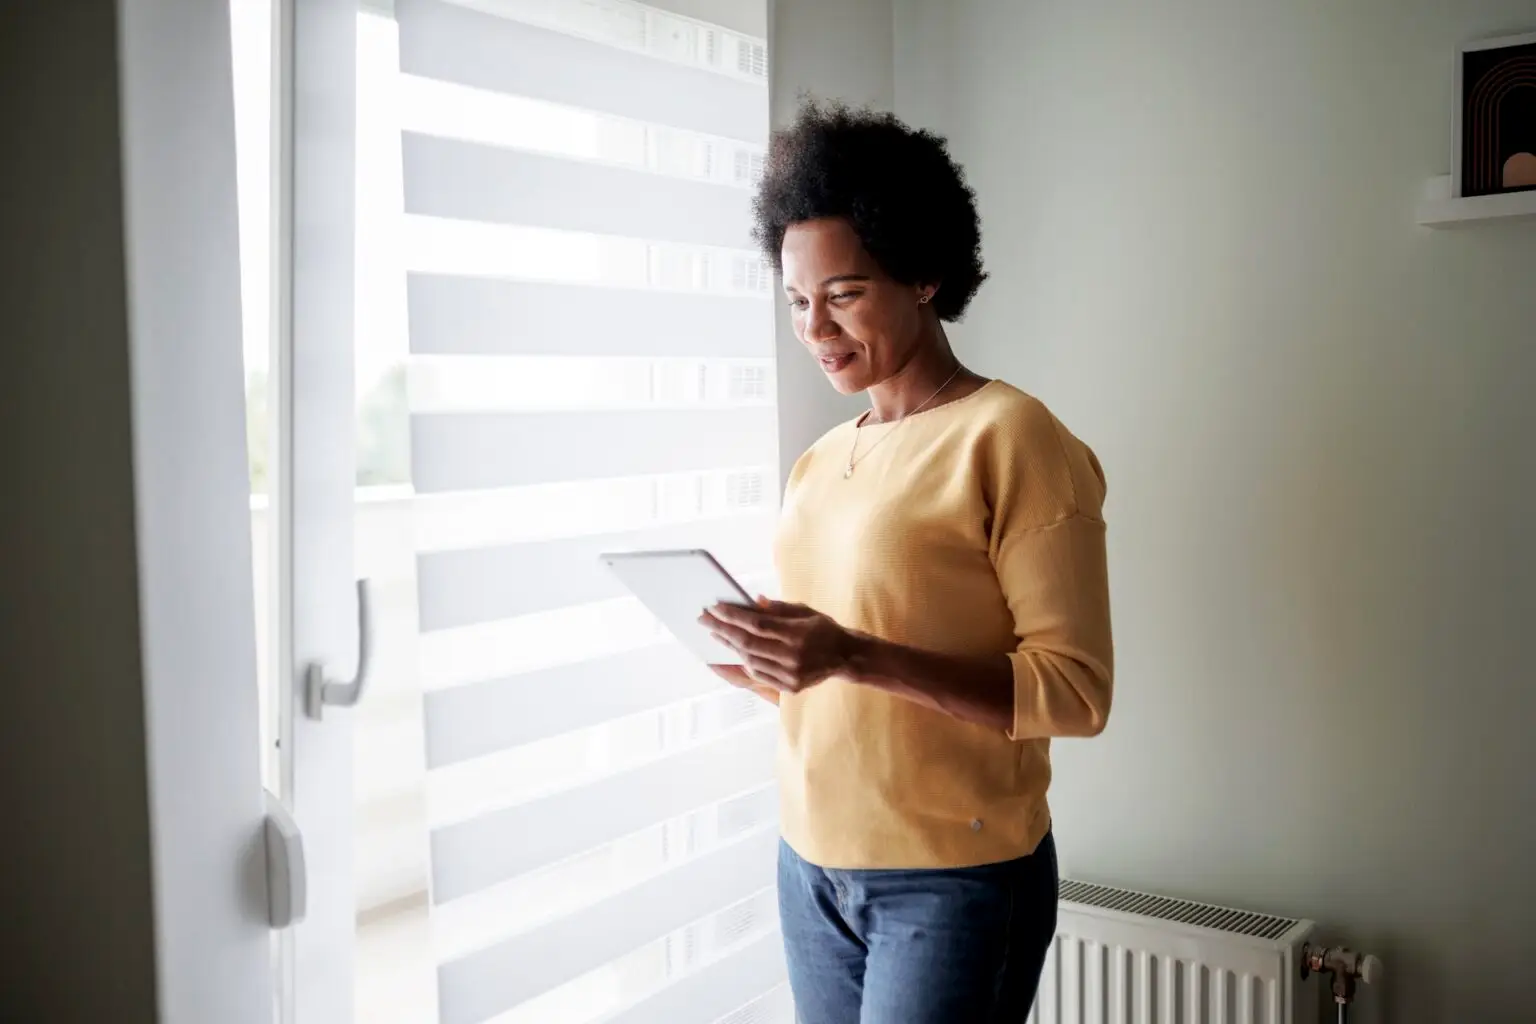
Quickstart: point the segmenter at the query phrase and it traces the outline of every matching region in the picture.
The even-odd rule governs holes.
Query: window
[[[742,39],[737,43],[738,73],[756,78],[766,78],[767,72],[767,53],[764,45],[750,43]]]
[[[766,50],[754,35],[625,0],[365,0],[356,12],[355,79],[329,53],[353,15],[347,4],[231,0],[253,526],[268,785],[295,805],[316,872],[310,919],[279,942],[279,1019],[351,1019],[371,1024],[715,1021],[767,1024],[791,1019],[773,910],[776,799],[772,782],[773,708],[718,684],[605,575],[595,554],[621,547],[708,546],[746,583],[768,591],[777,455],[770,274],[748,239],[751,188],[761,172],[767,129]],[[348,572],[374,581],[374,669],[363,703],[312,720],[275,698],[307,666],[279,660],[345,634],[337,600]],[[324,111],[355,102],[355,160],[343,164]],[[337,257],[345,225],[315,197],[338,195],[351,174],[354,257]],[[337,331],[345,268],[354,273],[353,339]],[[356,460],[331,441],[352,401]],[[308,185],[279,196],[272,169],[281,164]],[[283,288],[307,289],[308,302],[273,315]],[[332,963],[355,956],[351,993]],[[334,772],[335,753],[351,749],[353,774]],[[307,231],[275,231],[288,211]]]
[[[236,133],[236,165],[248,461],[251,495],[252,541],[263,775],[267,788],[278,790],[275,753],[276,715],[272,700],[271,566],[274,562],[275,534],[272,494],[278,448],[273,442],[272,337],[270,326],[271,276],[270,254],[272,181],[271,172],[272,19],[271,0],[231,0],[233,98]]]
[[[272,274],[272,105],[274,61],[272,0],[231,0],[231,74],[234,117],[242,343],[254,599],[260,759],[263,787],[275,794],[281,792],[279,745],[279,712],[275,679],[276,641],[273,612],[277,599],[273,571],[278,555],[278,518],[274,499],[280,447],[274,443],[276,429],[271,320]],[[268,946],[275,966],[281,955],[281,938],[275,931]],[[274,1017],[280,1018],[280,1000],[274,998]],[[280,986],[278,970],[271,977]]]
[[[767,294],[772,286],[772,272],[757,256],[736,258],[732,264],[732,286],[739,291],[761,293]]]
[[[775,799],[771,771],[776,726],[772,706],[717,685],[606,574],[595,555],[621,547],[708,546],[746,583],[768,591],[777,456],[770,276],[748,238],[751,196],[767,135],[766,49],[761,39],[626,0],[394,0],[393,17],[367,12],[358,33],[358,240],[359,486],[357,561],[385,590],[380,663],[393,667],[357,720],[359,1020],[518,1024],[741,1019],[759,1024],[791,1020],[774,915]]]
[[[738,149],[734,155],[733,173],[735,182],[755,188],[764,173],[765,165],[765,159],[764,154]]]

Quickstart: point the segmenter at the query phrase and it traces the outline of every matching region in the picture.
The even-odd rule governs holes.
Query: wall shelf
[[[1471,197],[1454,197],[1451,175],[1431,179],[1427,182],[1417,210],[1417,224],[1434,228],[1461,228],[1501,222],[1519,222],[1536,223],[1536,191],[1530,191]]]

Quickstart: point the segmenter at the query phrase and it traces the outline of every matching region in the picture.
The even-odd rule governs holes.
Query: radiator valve
[[[1341,1006],[1348,1005],[1354,998],[1357,982],[1374,985],[1382,979],[1383,967],[1381,961],[1373,955],[1359,953],[1344,947],[1326,947],[1307,944],[1302,948],[1301,973],[1303,980],[1314,972],[1329,974],[1332,979],[1331,986],[1335,1001]]]

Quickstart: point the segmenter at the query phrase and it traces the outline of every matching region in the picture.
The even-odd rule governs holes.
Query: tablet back
[[[693,654],[708,664],[740,664],[741,659],[733,650],[718,641],[697,621],[699,614],[716,603],[751,604],[751,598],[706,550],[682,550],[612,553],[600,556],[620,580],[665,627]]]

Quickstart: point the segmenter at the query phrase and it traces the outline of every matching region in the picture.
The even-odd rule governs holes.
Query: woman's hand
[[[760,599],[755,607],[720,604],[706,611],[698,619],[720,640],[740,654],[744,663],[740,670],[747,685],[761,693],[759,687],[766,686],[778,691],[799,692],[845,670],[855,636],[828,617],[805,606]],[[716,672],[731,682],[744,685],[727,673],[731,666],[714,666]]]
[[[926,651],[845,629],[831,618],[805,606],[760,599],[755,607],[716,605],[698,618],[716,637],[739,653],[745,665],[711,665],[719,677],[777,703],[780,694],[800,692],[834,675],[922,705],[935,711],[1006,734],[1013,728],[1016,701],[1013,665],[1005,654],[971,657]]]

